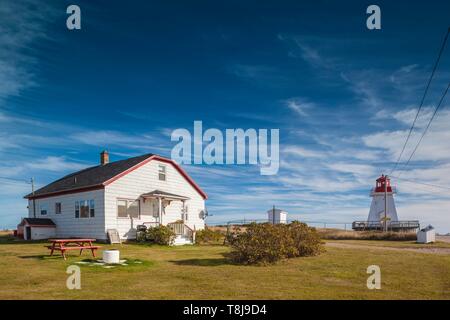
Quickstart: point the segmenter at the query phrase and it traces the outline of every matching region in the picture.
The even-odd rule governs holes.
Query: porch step
[[[189,238],[182,236],[176,236],[175,241],[174,239],[173,245],[177,246],[180,245],[191,245],[193,244],[191,240]]]

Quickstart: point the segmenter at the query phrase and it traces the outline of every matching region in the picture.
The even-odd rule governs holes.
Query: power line
[[[19,179],[8,177],[4,177],[0,176],[0,179],[11,180],[11,181],[20,182],[24,183],[31,184],[31,181],[23,179]]]
[[[420,182],[413,180],[402,178],[395,176],[390,176],[396,179],[412,183],[426,186],[438,188],[448,190],[450,190],[450,187],[438,185],[432,184],[430,183]]]
[[[400,154],[393,169],[391,170],[390,175],[395,171],[401,159],[407,145],[411,136],[412,132],[414,128],[419,115],[422,108],[431,83],[443,52],[450,32],[450,28],[448,28],[448,29],[443,42],[439,51],[439,53],[436,61],[435,62],[434,66],[423,95],[419,107],[409,131],[408,135],[403,146]]]
[[[449,82],[446,89],[443,94],[439,102],[434,111],[432,116],[429,121],[426,127],[417,144],[407,161],[401,169],[401,171],[404,171],[406,167],[407,167],[418,148],[423,138],[427,132],[439,109],[450,87],[450,82]],[[399,176],[400,176],[402,172],[399,172]]]

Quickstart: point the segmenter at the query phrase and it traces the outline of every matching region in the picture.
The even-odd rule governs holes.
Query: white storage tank
[[[420,243],[430,243],[435,242],[435,230],[433,226],[430,225],[425,228],[418,231],[417,236],[417,242]]]
[[[107,250],[103,251],[103,262],[109,264],[116,264],[120,263],[120,254],[119,250],[111,249],[113,250]]]
[[[268,222],[273,224],[284,223],[284,224],[287,223],[287,212],[280,209],[276,209],[275,207],[267,211],[268,215]]]

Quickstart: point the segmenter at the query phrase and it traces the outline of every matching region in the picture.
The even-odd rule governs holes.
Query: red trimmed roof
[[[41,188],[35,191],[35,193],[26,195],[25,198],[30,199],[34,199],[43,198],[65,194],[84,192],[103,188],[120,178],[137,169],[153,160],[155,160],[171,164],[192,186],[206,201],[207,195],[183,169],[173,160],[152,154],[144,155],[88,168],[68,175]]]

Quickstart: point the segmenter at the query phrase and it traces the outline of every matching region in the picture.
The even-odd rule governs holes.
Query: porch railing
[[[182,222],[175,222],[171,223],[168,223],[167,226],[178,236],[183,236],[189,239],[194,243],[195,243],[195,232],[196,234],[195,228],[193,229],[188,226]]]
[[[416,220],[411,220],[409,221],[397,221],[387,222],[387,229],[391,231],[399,231],[403,230],[407,231],[408,230],[412,231],[420,228],[420,223]],[[352,230],[384,230],[385,226],[383,222],[375,221],[354,221],[352,224]]]

